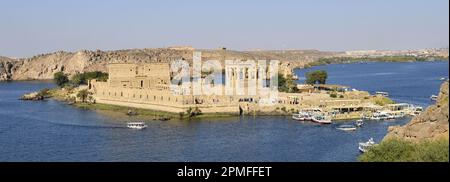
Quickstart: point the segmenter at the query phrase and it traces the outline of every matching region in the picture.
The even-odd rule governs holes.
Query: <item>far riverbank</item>
[[[338,57],[320,58],[317,60],[312,62],[305,65],[304,68],[310,68],[316,66],[320,66],[332,64],[339,64],[366,63],[372,63],[376,62],[385,63],[402,63],[425,62],[448,62],[450,58],[446,57],[427,57],[405,56],[383,56],[381,57]],[[301,68],[295,68],[298,69],[303,69]]]

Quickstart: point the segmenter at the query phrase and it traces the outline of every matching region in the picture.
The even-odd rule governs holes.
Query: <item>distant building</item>
[[[168,47],[168,49],[177,50],[186,50],[193,51],[196,49],[191,46],[171,46],[173,47]]]
[[[375,50],[359,50],[355,51],[347,51],[344,53],[348,56],[369,56],[377,53],[377,51]]]

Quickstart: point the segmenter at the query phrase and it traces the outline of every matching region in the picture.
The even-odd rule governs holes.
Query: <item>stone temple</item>
[[[205,88],[214,88],[216,92],[209,94],[192,94],[194,84],[204,85],[206,79],[202,77],[192,84],[187,86],[183,84],[177,85],[172,84],[173,76],[171,72],[169,63],[114,63],[107,66],[109,77],[106,82],[102,82],[94,80],[90,81],[88,89],[92,92],[96,102],[99,103],[171,112],[177,113],[184,112],[188,109],[197,107],[204,113],[241,113],[245,110],[255,109],[257,106],[260,110],[260,106],[263,101],[266,102],[278,103],[278,100],[267,100],[266,97],[269,93],[267,87],[267,79],[269,71],[260,70],[255,65],[237,64],[227,64],[223,72],[226,80],[233,80],[230,82],[220,83],[208,82],[209,86]],[[265,87],[267,90],[259,89],[252,91],[248,88],[260,88]],[[257,81],[264,76],[266,76],[263,81]],[[185,94],[188,89],[190,94]]]

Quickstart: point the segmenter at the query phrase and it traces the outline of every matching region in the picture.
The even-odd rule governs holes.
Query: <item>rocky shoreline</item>
[[[449,82],[448,80],[442,84],[438,98],[435,105],[433,105],[426,109],[423,113],[416,117],[412,119],[409,123],[404,126],[393,126],[388,129],[389,133],[387,135],[384,140],[395,139],[395,138],[400,139],[416,142],[424,140],[431,140],[438,139],[444,137],[448,138],[449,134]]]
[[[387,134],[379,145],[373,147],[367,152],[359,156],[359,160],[365,162],[449,162],[449,81],[447,80],[442,84],[436,104],[429,107],[422,113],[418,116],[414,117],[410,122],[403,126],[390,126]]]
[[[22,100],[33,101],[37,101],[44,100],[45,97],[41,95],[37,92],[33,92],[31,93],[23,95],[21,98],[18,99]]]
[[[52,93],[50,89],[43,89],[37,92],[34,92],[26,94],[25,94],[19,98],[19,100],[34,101],[38,101],[45,100],[45,99],[53,97]]]
[[[84,89],[83,85],[82,87],[67,89],[69,88],[62,88],[44,89],[40,91],[25,94],[19,98],[19,100],[30,101],[42,101],[48,99],[53,99],[58,101],[63,102],[76,108],[85,109],[102,112],[114,112],[115,114],[119,114],[123,116],[134,117],[151,120],[158,120],[162,121],[175,120],[184,120],[201,119],[214,118],[235,117],[239,116],[234,113],[202,113],[197,115],[193,117],[189,117],[187,113],[181,116],[180,113],[172,113],[161,111],[120,106],[104,104],[101,104],[93,102],[83,102],[75,98],[78,91]]]

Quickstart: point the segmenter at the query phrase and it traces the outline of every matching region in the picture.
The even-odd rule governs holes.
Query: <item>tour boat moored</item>
[[[379,111],[380,112],[377,112],[373,113],[371,117],[368,119],[373,120],[385,120],[390,118],[391,117],[388,113]]]
[[[331,124],[332,122],[330,118],[329,120],[326,116],[322,115],[314,115],[316,116],[312,116],[311,120],[314,122],[322,124]]]
[[[415,116],[420,115],[423,111],[423,107],[418,106],[414,106],[410,109],[411,111],[409,114],[413,116]]]
[[[307,121],[311,120],[311,114],[310,114],[306,112],[300,112],[297,114],[293,114],[292,119],[299,121]]]

